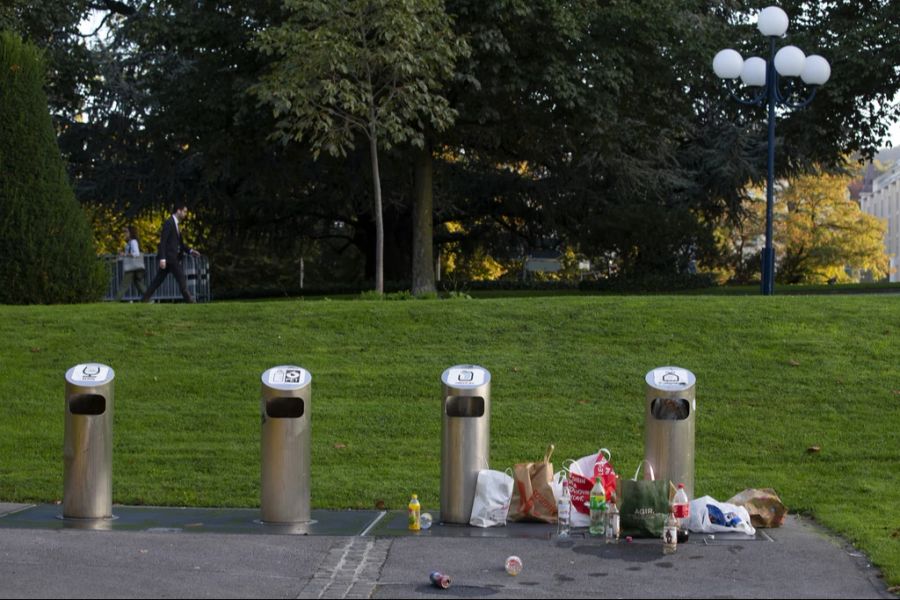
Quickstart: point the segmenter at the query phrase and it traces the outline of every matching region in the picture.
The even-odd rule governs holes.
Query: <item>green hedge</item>
[[[69,183],[49,112],[43,87],[45,67],[41,52],[12,33],[0,31],[0,258],[0,304],[66,303],[98,300],[106,283],[106,274],[95,252],[90,227]]]
[[[673,273],[650,273],[626,278],[615,278],[591,281],[583,281],[579,283],[579,289],[583,291],[601,291],[631,293],[641,293],[668,292],[705,289],[716,287],[715,277],[709,274]]]

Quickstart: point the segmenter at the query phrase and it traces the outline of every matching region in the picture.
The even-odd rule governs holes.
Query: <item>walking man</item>
[[[196,302],[188,290],[186,277],[181,264],[181,258],[186,253],[192,256],[201,256],[198,252],[186,246],[183,242],[180,227],[188,212],[187,206],[183,202],[175,205],[172,215],[165,221],[162,227],[158,250],[159,270],[149,287],[142,297],[142,302],[149,302],[157,288],[161,285],[170,272],[174,275],[178,284],[184,300],[189,303]]]

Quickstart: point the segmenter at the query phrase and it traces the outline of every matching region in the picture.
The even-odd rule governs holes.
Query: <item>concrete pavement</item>
[[[465,598],[625,597],[630,598],[732,597],[747,598],[894,598],[865,557],[808,520],[789,516],[783,528],[762,530],[753,538],[737,534],[719,535],[712,539],[697,533],[673,555],[664,556],[656,539],[609,545],[578,532],[567,541],[556,540],[551,526],[523,524],[487,530],[438,524],[419,535],[406,532],[404,513],[369,511],[313,511],[314,526],[303,536],[258,523],[257,511],[245,509],[165,509],[113,507],[118,518],[103,530],[85,529],[57,518],[59,507],[0,504],[0,598],[169,598]],[[521,556],[525,568],[516,578],[506,574],[502,565],[509,554]],[[437,569],[453,578],[448,591],[429,586],[428,574]]]

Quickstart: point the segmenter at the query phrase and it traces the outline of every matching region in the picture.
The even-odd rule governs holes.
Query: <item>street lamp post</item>
[[[767,60],[755,56],[744,60],[736,50],[728,49],[717,52],[713,62],[713,68],[717,76],[725,80],[733,80],[739,77],[745,86],[762,88],[753,98],[744,98],[735,93],[733,87],[729,86],[730,95],[742,104],[751,105],[762,105],[766,102],[768,109],[768,160],[765,246],[762,258],[762,271],[761,294],[772,295],[774,291],[775,259],[773,243],[775,130],[776,106],[783,106],[794,109],[805,107],[814,99],[817,87],[824,84],[830,76],[830,66],[823,57],[816,55],[805,56],[802,50],[794,46],[786,46],[776,51],[776,41],[785,34],[789,21],[786,13],[779,7],[771,6],[760,11],[757,27],[762,34],[769,38],[769,55]],[[798,95],[794,79],[788,79],[789,87],[786,92],[781,89],[781,78],[793,78],[798,77],[811,89],[806,97],[793,101]]]

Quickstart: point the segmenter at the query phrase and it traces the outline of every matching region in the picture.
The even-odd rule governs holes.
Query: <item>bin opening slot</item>
[[[475,396],[450,396],[445,401],[445,408],[448,416],[455,417],[480,417],[484,416],[485,408],[484,398]]]
[[[665,398],[655,398],[651,404],[651,413],[654,418],[661,420],[684,420],[688,418],[690,414],[690,403],[687,399]]]
[[[106,404],[106,400],[104,396],[97,394],[80,394],[68,398],[68,406],[71,414],[86,415],[99,415],[105,413]]]
[[[266,399],[266,413],[268,417],[275,418],[299,418],[303,416],[304,412],[304,399],[297,397],[278,397]]]

